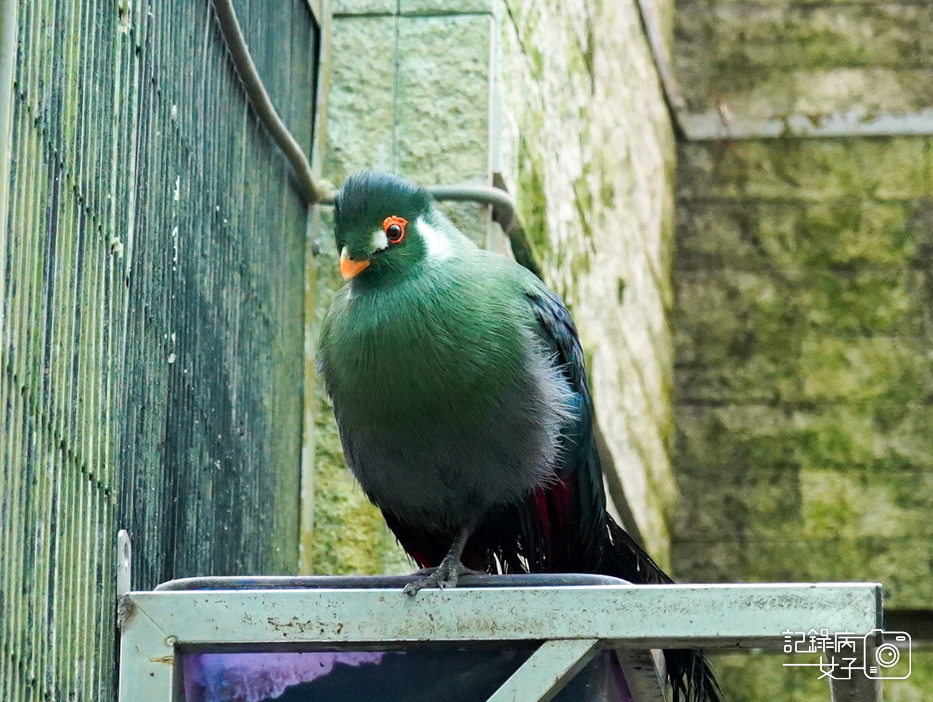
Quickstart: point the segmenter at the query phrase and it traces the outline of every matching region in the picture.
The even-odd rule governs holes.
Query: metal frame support
[[[131,539],[127,530],[122,529],[118,532],[117,545],[117,597],[121,598],[130,592],[132,588],[132,548]]]
[[[592,659],[596,652],[599,642],[597,638],[573,640],[550,640],[543,643],[527,661],[489,698],[488,702],[520,702],[531,699],[548,702]]]
[[[866,634],[881,627],[880,584],[856,583],[637,586],[626,584],[566,585],[528,585],[549,576],[474,576],[455,589],[422,591],[414,598],[402,593],[400,586],[386,587],[386,578],[289,578],[210,579],[213,587],[227,585],[228,589],[177,589],[171,584],[153,592],[130,592],[123,598],[125,615],[121,645],[120,702],[169,702],[175,698],[175,654],[179,647],[266,646],[350,647],[359,644],[486,641],[514,642],[535,640],[547,642],[494,694],[492,701],[550,699],[600,647],[616,648],[624,656],[657,648],[698,647],[709,649],[782,648],[785,631],[821,630]],[[877,685],[855,682],[834,688],[834,699],[847,702],[876,702],[879,698]],[[642,668],[641,681],[657,677],[644,652],[629,661],[629,669]],[[659,699],[657,694],[634,692],[638,701]],[[378,587],[360,587],[370,581]]]
[[[860,702],[867,700],[882,702],[882,679],[868,677],[864,675],[854,675],[848,680],[830,679],[831,702]],[[860,666],[865,666],[865,657],[873,658],[874,648],[867,638],[864,651],[856,652],[856,656],[861,660],[856,661]]]
[[[667,702],[665,691],[667,687],[667,680],[666,667],[662,652],[657,649],[650,650],[628,649],[617,649],[616,654],[632,697],[637,702]]]

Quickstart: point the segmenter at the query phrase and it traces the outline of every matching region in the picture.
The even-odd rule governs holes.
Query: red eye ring
[[[403,218],[395,216],[389,216],[383,221],[382,226],[384,232],[390,244],[398,244],[403,240],[406,232],[407,221]]]

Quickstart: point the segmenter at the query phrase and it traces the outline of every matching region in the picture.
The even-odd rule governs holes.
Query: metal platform
[[[121,601],[120,702],[177,702],[179,691],[177,651],[235,647],[240,650],[322,648],[337,650],[381,644],[397,648],[427,642],[543,642],[491,698],[490,702],[549,700],[601,648],[617,649],[634,699],[638,702],[659,702],[665,696],[649,650],[662,648],[751,649],[782,650],[786,632],[829,631],[864,635],[882,627],[881,585],[870,583],[637,586],[597,575],[530,576],[467,576],[456,590],[423,590],[411,598],[400,590],[410,577],[212,578],[171,581],[150,592],[126,592]],[[832,698],[841,702],[880,701],[880,683],[860,674],[834,684]]]

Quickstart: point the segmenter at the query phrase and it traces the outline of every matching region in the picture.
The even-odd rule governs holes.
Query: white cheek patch
[[[372,247],[374,252],[384,250],[389,246],[389,242],[384,232],[380,229],[374,232],[372,238]]]
[[[450,241],[445,235],[434,228],[422,218],[418,218],[417,223],[418,231],[421,235],[425,243],[427,251],[427,258],[430,260],[443,260],[449,258],[453,255],[453,248]]]

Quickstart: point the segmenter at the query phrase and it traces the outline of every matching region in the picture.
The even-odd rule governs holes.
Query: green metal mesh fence
[[[128,528],[135,539],[134,587],[147,588],[164,579],[186,575],[292,571],[296,568],[303,367],[303,279],[306,212],[286,166],[248,107],[214,21],[209,0],[22,0],[18,5],[8,166],[0,174],[10,185],[6,237],[0,237],[0,694],[4,700],[103,700],[113,698],[115,624],[115,541],[117,528]],[[307,150],[311,144],[317,28],[304,0],[242,2],[236,4],[260,72],[285,121]]]

